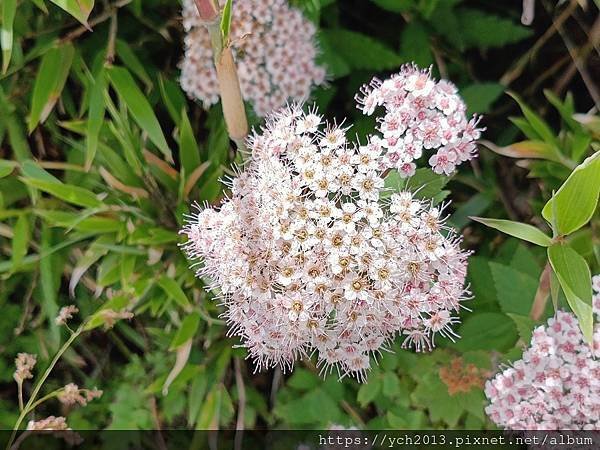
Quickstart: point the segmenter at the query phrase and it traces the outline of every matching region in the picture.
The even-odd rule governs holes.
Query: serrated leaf
[[[468,107],[467,112],[469,115],[475,113],[483,113],[488,111],[493,103],[497,100],[504,91],[505,87],[503,85],[496,83],[474,83],[460,90],[460,94]]]
[[[123,101],[140,127],[147,133],[149,138],[165,156],[169,162],[173,162],[172,155],[159,123],[148,101],[139,88],[131,75],[127,69],[120,67],[114,66],[107,69],[108,74],[111,84]]]
[[[564,292],[570,307],[577,317],[580,327],[587,342],[591,344],[593,341],[593,325],[592,292],[591,275],[589,267],[584,258],[571,248],[564,244],[556,244],[548,248],[548,257],[553,269]]]
[[[16,12],[17,0],[3,0],[1,5],[2,11],[2,19],[0,27],[0,44],[2,51],[2,73],[5,74],[9,66],[11,58],[13,46],[13,25]]]
[[[178,283],[174,280],[166,275],[163,275],[158,281],[158,285],[162,288],[164,292],[185,310],[187,311],[191,308],[191,304],[183,291]]]
[[[476,217],[471,217],[471,219],[487,226],[498,230],[510,235],[544,247],[549,247],[552,243],[552,239],[537,228],[528,224],[501,219],[496,219]]]
[[[364,407],[374,400],[380,392],[382,387],[382,382],[381,378],[377,377],[371,377],[366,383],[362,384],[358,392],[357,396],[357,400],[360,405]]]
[[[447,387],[439,378],[436,372],[431,372],[423,375],[418,385],[415,389],[413,393],[414,402],[418,405],[427,408],[430,418],[432,422],[445,421],[452,429],[456,426],[461,416],[464,412],[464,407],[453,397],[449,395]]]
[[[516,23],[511,20],[491,14],[485,12],[477,9],[467,8],[460,8],[456,10],[456,15],[461,27],[461,31],[463,39],[467,48],[474,47],[485,49],[503,46],[520,41],[532,34],[531,30]]]
[[[531,341],[532,332],[536,325],[536,322],[527,315],[514,314],[510,313],[506,315],[508,315],[515,323],[517,330],[522,341],[528,343]]]
[[[400,388],[399,379],[396,373],[392,372],[386,372],[383,374],[382,387],[382,392],[384,396],[389,397],[394,397],[400,392]]]
[[[294,371],[291,377],[287,380],[286,385],[295,389],[300,390],[307,391],[311,389],[315,388],[321,383],[321,379],[316,375],[308,370],[299,368]]]
[[[365,69],[377,71],[396,68],[401,64],[402,60],[399,55],[391,49],[369,36],[353,31],[342,29],[332,29],[321,31],[327,38],[332,47],[337,51],[352,68],[359,69]]]
[[[430,36],[426,28],[417,21],[412,21],[403,29],[400,40],[400,54],[404,62],[413,62],[422,67],[427,67],[433,63],[433,56],[431,51]]]
[[[43,123],[51,112],[60,97],[69,73],[75,52],[74,46],[70,43],[64,43],[47,51],[42,58],[35,81],[33,89],[30,113],[28,119],[28,128],[29,132],[33,131],[39,123]]]
[[[512,320],[504,314],[488,312],[469,314],[459,330],[461,337],[453,346],[462,351],[483,350],[488,350],[505,351],[512,347],[516,341],[518,337],[516,328]]]
[[[507,313],[514,313],[522,315],[527,315],[531,309],[532,304],[537,290],[538,280],[524,272],[513,267],[500,264],[494,262],[490,262],[490,268],[494,281],[494,285],[497,293],[498,301],[503,312]]]
[[[598,203],[600,192],[600,151],[588,158],[575,169],[552,198],[547,202],[542,211],[542,216],[551,224],[556,225],[556,232],[560,235],[567,235],[572,233],[588,223],[595,211]]]

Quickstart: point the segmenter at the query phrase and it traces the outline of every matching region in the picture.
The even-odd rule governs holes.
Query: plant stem
[[[245,140],[248,133],[248,124],[236,66],[229,42],[225,42],[220,24],[221,20],[221,13],[216,4],[213,0],[196,0],[196,4],[200,17],[203,21],[210,37],[220,94],[223,113],[229,137],[236,144],[237,150],[243,153],[246,149]]]
[[[21,424],[29,412],[42,402],[50,398],[51,394],[49,394],[41,399],[37,403],[35,400],[43,385],[58,361],[64,353],[82,332],[86,323],[85,322],[74,332],[73,332],[69,338],[58,351],[55,355],[50,364],[36,384],[32,393],[27,403],[21,412],[13,428],[11,436],[6,447],[7,450],[10,449]],[[53,392],[56,396],[57,391]]]
[[[17,381],[18,391],[19,411],[21,411],[22,412],[24,407],[23,402],[23,388],[22,390],[23,385],[22,381]]]

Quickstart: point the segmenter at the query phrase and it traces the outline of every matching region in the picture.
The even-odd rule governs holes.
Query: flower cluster
[[[312,86],[323,84],[325,80],[325,70],[316,64],[315,26],[304,18],[299,10],[288,5],[287,0],[246,0],[236,3],[233,9],[230,36],[234,51],[243,98],[252,103],[255,113],[261,116],[284,105],[288,100],[301,101],[309,96]],[[180,81],[182,87],[190,97],[199,99],[205,108],[219,101],[219,93],[209,34],[201,22],[193,0],[183,0],[183,23],[187,33],[185,40],[185,52]]]
[[[370,365],[370,355],[379,351],[399,334],[405,335],[404,345],[414,347],[418,351],[432,349],[436,333],[453,338],[452,325],[458,321],[457,312],[468,295],[464,287],[467,253],[460,250],[458,237],[444,222],[442,209],[414,198],[410,192],[389,193],[384,187],[385,153],[378,140],[356,147],[347,141],[344,127],[325,123],[315,110],[304,113],[299,106],[291,106],[269,117],[261,134],[255,133],[249,142],[253,155],[245,170],[231,182],[231,196],[218,210],[204,209],[192,217],[182,232],[189,238],[184,248],[190,257],[200,259],[196,275],[211,280],[209,287],[219,292],[232,333],[239,335],[259,368],[279,365],[290,369],[296,360],[315,354],[323,372],[336,367],[340,376],[351,375],[363,380]]]
[[[55,322],[58,326],[67,325],[68,321],[73,318],[73,315],[78,313],[79,309],[74,305],[69,305],[61,308],[58,315],[55,319]]]
[[[593,349],[584,341],[577,319],[570,313],[559,311],[554,318],[549,319],[546,326],[540,326],[534,330],[530,347],[524,353],[521,359],[486,383],[485,392],[491,403],[486,409],[486,413],[499,427],[516,430],[565,430],[571,429],[600,430],[600,361],[594,358],[600,357],[600,327],[596,327],[593,341]],[[597,293],[594,300],[595,306],[600,306],[600,294]],[[600,291],[600,277],[595,277],[595,287]]]
[[[68,425],[64,417],[49,416],[49,417],[36,421],[32,420],[28,422],[26,429],[32,431],[58,431],[71,430]]]
[[[81,406],[86,406],[88,402],[101,397],[103,392],[100,390],[94,389],[90,390],[86,389],[80,389],[75,383],[69,383],[63,387],[63,389],[58,393],[57,397],[60,402],[65,405],[73,405],[78,404]]]
[[[36,355],[25,353],[19,353],[15,361],[15,365],[16,369],[14,373],[13,377],[17,383],[22,383],[24,380],[33,378],[32,371],[36,364],[37,360]]]
[[[475,157],[476,153],[475,140],[479,139],[482,129],[477,128],[478,118],[467,119],[465,104],[457,93],[457,89],[450,81],[442,80],[437,82],[431,78],[430,70],[422,70],[411,64],[402,66],[401,71],[383,82],[376,78],[361,88],[361,94],[356,96],[359,108],[365,115],[372,115],[381,105],[385,110],[385,115],[379,119],[378,131],[382,134],[376,140],[385,150],[384,159],[386,165],[397,168],[401,176],[412,176],[416,167],[415,161],[427,151],[434,153],[428,159],[430,165],[436,173],[449,175],[460,164]]]

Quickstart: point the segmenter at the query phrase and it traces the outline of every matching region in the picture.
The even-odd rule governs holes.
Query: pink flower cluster
[[[371,115],[382,105],[386,114],[380,119],[378,129],[382,136],[377,139],[385,149],[384,158],[387,166],[396,168],[403,177],[411,176],[416,168],[415,160],[419,159],[426,151],[434,152],[429,158],[429,164],[436,173],[450,175],[461,162],[473,159],[476,155],[475,140],[479,139],[482,129],[477,128],[478,118],[474,117],[468,120],[466,116],[466,106],[457,93],[457,89],[450,81],[442,80],[437,82],[431,78],[430,70],[422,70],[411,64],[403,66],[399,72],[383,82],[376,78],[361,88],[361,94],[356,97],[359,109],[366,115]]]
[[[596,325],[592,348],[584,341],[576,317],[570,313],[559,311],[554,318],[549,319],[546,326],[540,326],[534,330],[530,347],[524,353],[521,359],[486,383],[485,392],[491,404],[486,407],[486,412],[493,422],[503,428],[517,430],[600,430],[600,360],[600,327]],[[596,314],[600,314],[600,276],[596,276],[593,281],[596,292],[594,299],[594,309]]]
[[[468,254],[459,249],[460,239],[444,222],[441,208],[415,199],[410,192],[393,193],[380,201],[384,186],[385,157],[382,147],[372,142],[360,147],[348,143],[344,127],[324,122],[315,109],[305,114],[299,106],[291,106],[268,117],[265,128],[248,140],[253,154],[244,171],[231,182],[231,194],[218,211],[207,208],[192,216],[182,232],[189,238],[183,249],[191,258],[198,258],[197,276],[207,279],[225,308],[224,315],[231,327],[230,334],[239,335],[259,368],[278,366],[290,369],[296,360],[315,355],[323,372],[337,368],[339,376],[352,375],[363,381],[370,366],[370,356],[381,351],[399,334],[405,335],[404,345],[414,347],[418,351],[432,349],[436,333],[453,338],[452,326],[458,321],[457,312],[468,295],[464,287]]]
[[[307,99],[313,86],[324,84],[326,71],[314,62],[318,52],[315,42],[315,26],[305,18],[299,10],[290,6],[286,0],[245,0],[234,3],[230,36],[234,51],[243,98],[252,104],[257,115],[264,116],[269,112],[285,105],[288,100],[301,101]],[[185,54],[182,64],[180,83],[189,96],[200,100],[205,108],[219,101],[219,92],[209,34],[201,22],[193,0],[183,0],[183,23],[187,34],[185,40]]]

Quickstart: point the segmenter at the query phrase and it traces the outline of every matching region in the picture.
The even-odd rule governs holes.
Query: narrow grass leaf
[[[11,58],[13,45],[13,25],[16,12],[16,0],[3,0],[1,5],[2,9],[2,19],[0,27],[0,43],[2,50],[2,73],[5,74],[9,66]]]
[[[114,66],[108,69],[108,74],[111,84],[125,104],[140,127],[147,133],[149,138],[165,156],[169,162],[173,162],[171,151],[165,139],[163,132],[150,104],[135,82],[133,78],[127,69],[120,67]]]
[[[64,43],[47,51],[42,58],[38,72],[34,83],[30,113],[28,119],[28,130],[30,133],[36,128],[39,123],[43,123],[51,112],[60,97],[69,73],[75,52],[74,46],[70,43]]]

